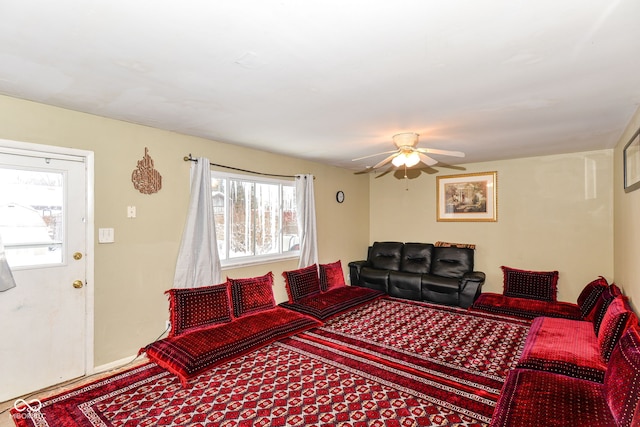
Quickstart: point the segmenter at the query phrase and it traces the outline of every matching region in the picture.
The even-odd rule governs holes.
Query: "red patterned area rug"
[[[17,426],[197,426],[341,426],[348,427],[381,426],[487,426],[504,377],[519,356],[529,323],[488,315],[468,314],[464,311],[384,299],[361,307],[328,322],[326,326],[270,345],[207,371],[183,387],[177,378],[151,363],[45,400],[37,413],[12,411]]]
[[[382,299],[328,321],[325,326],[292,338],[300,343],[299,347],[317,355],[326,355],[327,359],[341,360],[347,368],[356,369],[375,375],[379,380],[397,384],[407,383],[409,387],[425,400],[440,407],[485,423],[489,422],[507,373],[515,366],[522,351],[530,323],[526,321],[500,316],[471,313],[461,309],[388,298]],[[440,425],[435,416],[433,425]],[[441,416],[450,420],[451,416]]]

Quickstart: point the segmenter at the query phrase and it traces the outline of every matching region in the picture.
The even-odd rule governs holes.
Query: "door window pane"
[[[59,264],[63,262],[62,248],[64,231],[63,226],[64,175],[61,173],[0,167],[0,230],[8,263],[12,267],[29,267],[43,265]]]

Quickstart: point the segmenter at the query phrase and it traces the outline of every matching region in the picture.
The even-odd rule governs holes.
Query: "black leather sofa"
[[[485,279],[485,274],[474,270],[474,250],[469,248],[447,247],[437,247],[429,243],[376,242],[369,248],[367,260],[349,262],[351,285],[366,287],[383,291],[392,296],[407,299],[427,301],[466,308],[470,307],[481,292]]]

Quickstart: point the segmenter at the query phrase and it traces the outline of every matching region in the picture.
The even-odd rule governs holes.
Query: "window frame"
[[[230,183],[233,180],[255,184],[272,185],[278,185],[279,197],[279,214],[281,221],[284,217],[283,212],[283,187],[291,187],[295,190],[295,178],[290,180],[273,178],[255,177],[248,175],[211,170],[212,188],[212,197],[213,195],[213,179],[225,179],[225,202],[224,206],[225,224],[225,236],[231,236],[230,229],[230,222],[228,218],[231,208],[228,202]],[[221,268],[228,269],[298,259],[300,255],[300,250],[283,252],[283,244],[280,244],[279,252],[270,254],[258,255],[250,255],[233,258],[229,258],[230,248],[230,238],[225,239],[224,256],[227,259],[222,259],[223,253],[219,253],[221,260]],[[283,224],[281,222],[279,240],[283,240],[282,234],[284,230]]]

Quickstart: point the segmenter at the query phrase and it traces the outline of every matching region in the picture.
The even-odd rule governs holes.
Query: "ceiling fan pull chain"
[[[406,186],[405,191],[409,191],[408,184],[407,167],[405,163],[404,168],[404,178]]]

